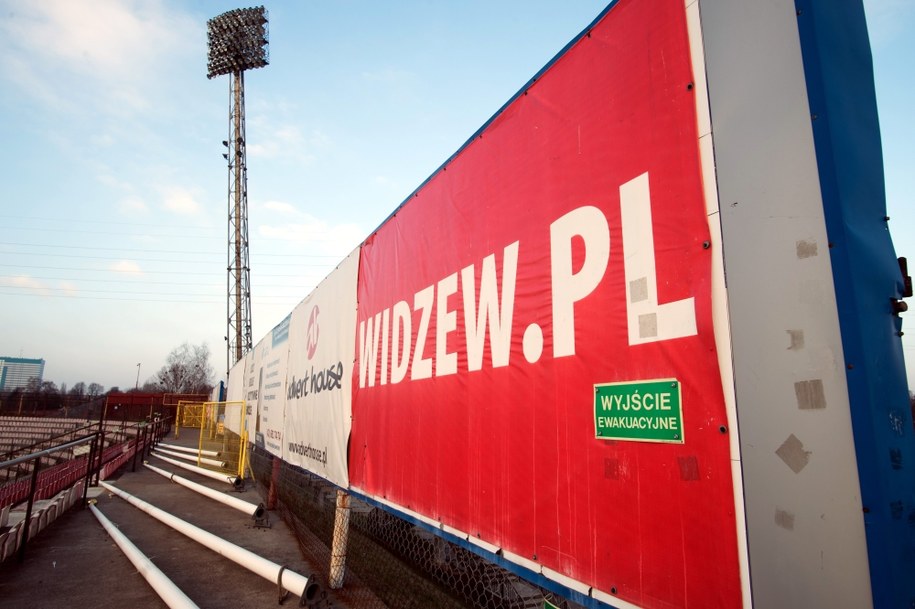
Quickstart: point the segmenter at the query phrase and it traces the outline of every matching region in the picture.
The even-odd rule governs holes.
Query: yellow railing
[[[193,429],[198,436],[198,451],[217,451],[220,455],[219,459],[225,462],[225,469],[243,478],[248,469],[247,458],[247,431],[245,427],[245,401],[223,402],[191,402],[179,401],[176,414],[175,437],[179,437],[182,426],[187,432]],[[237,421],[231,421],[226,418],[236,416],[233,406],[237,406]],[[201,463],[198,456],[198,465],[206,468],[206,464]]]

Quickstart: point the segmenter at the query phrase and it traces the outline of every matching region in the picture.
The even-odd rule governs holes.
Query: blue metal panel
[[[904,284],[887,226],[882,156],[869,43],[862,1],[796,0],[804,64],[842,336],[857,461],[859,470],[874,603],[877,608],[915,607],[915,440],[904,368],[900,318],[893,313],[893,300],[902,298]]]

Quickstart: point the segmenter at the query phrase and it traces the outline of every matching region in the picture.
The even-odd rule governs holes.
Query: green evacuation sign
[[[652,442],[683,443],[682,408],[680,383],[675,379],[656,380],[601,384],[594,385],[595,404],[595,432],[598,439],[626,440]]]

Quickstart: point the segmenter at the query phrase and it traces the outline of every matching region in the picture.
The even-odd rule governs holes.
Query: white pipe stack
[[[170,609],[200,609],[197,605],[160,570],[108,519],[93,505],[89,505],[90,509],[100,523],[131,562]]]
[[[225,468],[226,466],[226,462],[220,460],[199,456],[158,448],[154,449],[162,453],[178,458],[205,464],[216,467]]]
[[[232,475],[228,475],[192,465],[170,458],[160,454],[154,450],[151,455],[176,466],[187,470],[222,482],[226,482],[237,487],[240,482],[239,477]]]
[[[197,542],[271,582],[277,583],[284,589],[306,600],[312,600],[317,594],[320,588],[316,583],[310,582],[308,578],[253,553],[245,549],[176,517],[104,481],[100,485],[156,519]]]
[[[215,457],[219,456],[219,451],[199,449],[191,447],[187,447],[165,443],[160,442],[157,446],[166,449],[175,451],[186,452],[211,457]]]
[[[258,519],[262,517],[264,512],[264,508],[263,504],[256,505],[213,489],[144,462],[144,466],[176,483],[233,508],[243,512],[252,517]]]

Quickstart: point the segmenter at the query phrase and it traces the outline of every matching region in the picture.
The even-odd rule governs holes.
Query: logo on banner
[[[306,372],[304,376],[298,379],[294,375],[288,384],[287,399],[298,399],[313,394],[318,394],[323,392],[342,389],[343,369],[342,360],[328,366],[313,366]],[[319,309],[316,304],[310,311],[306,333],[306,354],[309,361],[313,359],[317,352],[319,333],[318,317]]]
[[[319,309],[317,305],[314,305],[310,313],[307,328],[306,338],[307,352],[307,359],[311,361],[317,350],[319,331],[318,321]]]

